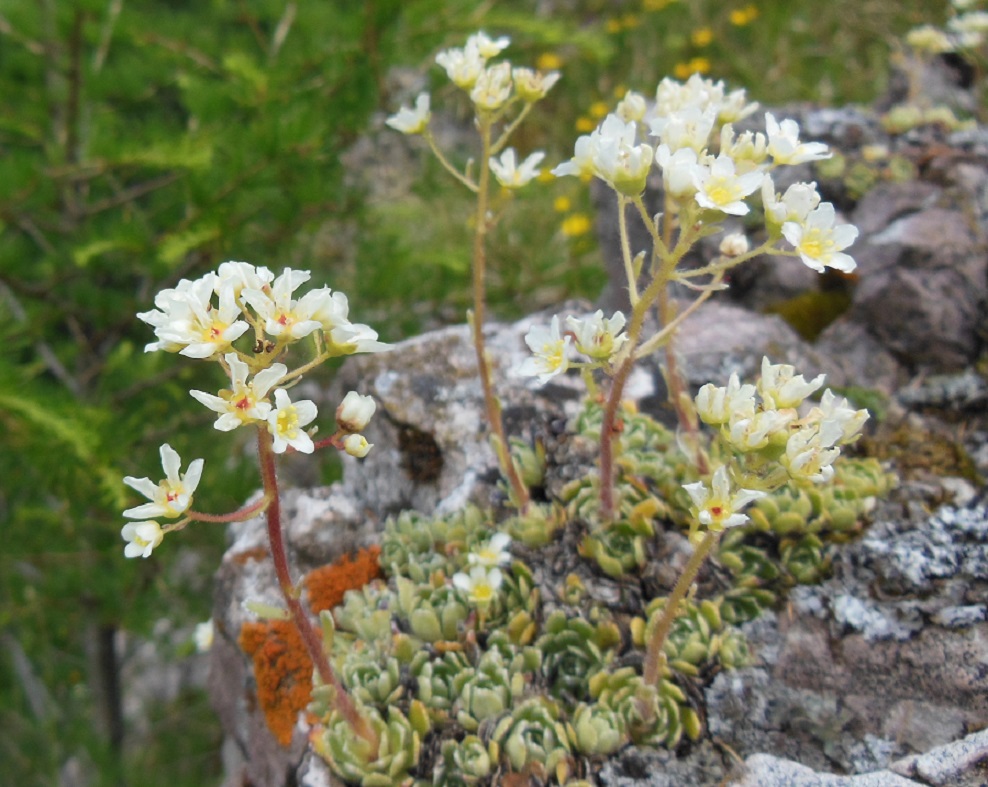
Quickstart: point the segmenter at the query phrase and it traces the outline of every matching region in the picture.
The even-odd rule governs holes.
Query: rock
[[[728,783],[733,787],[918,787],[921,783],[900,776],[889,771],[884,771],[855,776],[846,777],[817,773],[812,769],[796,763],[766,754],[757,754],[745,760],[743,776]]]
[[[796,588],[787,607],[745,626],[756,664],[717,675],[703,693],[709,735],[687,753],[625,749],[600,772],[600,785],[723,784],[736,766],[728,751],[749,758],[735,785],[907,785],[934,761],[911,760],[894,773],[890,768],[905,757],[956,741],[967,731],[988,724],[984,678],[988,671],[988,518],[978,497],[968,507],[942,508],[931,516],[925,506],[933,492],[922,484],[906,485],[874,513],[876,522],[863,538],[836,550],[832,576],[818,586]],[[400,509],[452,510],[469,501],[497,506],[504,500],[485,432],[468,329],[448,328],[402,343],[390,353],[352,358],[324,400],[334,404],[351,388],[376,396],[380,409],[367,436],[376,446],[364,462],[348,461],[343,480],[329,488],[289,491],[283,504],[290,561],[296,576],[375,539],[384,517]],[[242,624],[254,616],[242,606],[245,600],[281,605],[266,547],[264,523],[259,518],[230,528],[231,541],[217,576],[211,693],[229,739],[242,760],[231,767],[229,786],[246,779],[259,787],[335,785],[325,765],[307,748],[307,724],[300,713],[289,747],[276,743],[259,708],[249,660],[236,644]],[[758,316],[728,303],[712,302],[693,315],[677,351],[690,385],[725,380],[732,370],[750,377],[765,352],[774,360],[795,362],[809,375],[822,369],[841,376],[841,367],[799,337],[777,317]],[[541,389],[514,371],[526,352],[523,337],[533,322],[549,322],[543,313],[511,325],[490,325],[487,332],[509,433],[556,442],[581,395],[577,375],[563,375]],[[640,401],[654,400],[661,391],[658,367],[646,363],[631,389]],[[971,775],[969,746],[960,760],[947,752],[938,772]],[[594,452],[575,446],[568,455],[580,463],[576,470],[552,469],[557,489],[565,472],[584,472]],[[585,305],[569,304],[562,314],[586,312]]]
[[[893,763],[890,770],[902,775],[917,778],[923,784],[939,787],[982,787],[988,780],[988,732],[984,730],[950,744],[931,750],[925,754],[915,755]]]
[[[974,233],[969,219],[960,210],[935,207],[894,219],[879,232],[860,240],[855,246],[854,255],[859,264],[860,280],[855,290],[850,318],[862,324],[891,352],[909,366],[938,370],[957,370],[974,358],[979,346],[977,331],[985,301],[986,265],[982,242]],[[898,184],[866,194],[854,216],[868,212],[871,202],[887,200],[887,190],[913,189],[913,184]]]

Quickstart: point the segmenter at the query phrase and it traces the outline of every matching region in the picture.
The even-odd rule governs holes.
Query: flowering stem
[[[332,700],[335,709],[345,719],[356,734],[367,740],[376,751],[379,742],[376,735],[358,710],[353,700],[339,680],[329,661],[323,648],[321,635],[306,614],[291,578],[282,530],[279,493],[272,437],[266,429],[258,428],[258,454],[265,495],[268,500],[266,515],[270,549],[278,582],[293,622],[296,627],[322,682],[333,687]]]
[[[663,609],[662,615],[652,633],[647,646],[642,678],[646,684],[657,686],[660,679],[664,660],[664,644],[678,613],[680,604],[685,597],[705,560],[719,540],[720,532],[708,531],[695,549],[677,582]]]
[[[423,137],[442,166],[458,181],[471,191],[477,194],[478,190],[478,185],[457,170],[444,155],[439,147],[430,131],[427,128],[423,133]]]
[[[491,122],[481,118],[479,129],[482,141],[482,153],[479,165],[472,272],[473,296],[473,312],[471,320],[473,339],[488,421],[493,434],[495,448],[501,468],[509,483],[515,503],[522,510],[526,509],[530,499],[528,491],[511,457],[501,415],[500,405],[493,389],[489,360],[486,352],[483,331],[485,315],[485,303],[486,235],[489,228],[488,203],[490,178]]]
[[[666,294],[669,279],[689,245],[679,244],[670,252],[653,226],[653,257],[658,256],[659,264],[653,279],[637,299],[632,301],[633,305],[627,332],[628,340],[622,351],[604,410],[601,427],[599,513],[602,524],[612,521],[616,511],[614,495],[614,448],[618,429],[616,424],[618,409],[624,389],[638,355],[636,354],[647,310]],[[633,201],[647,222],[647,213],[640,197]],[[619,224],[623,219],[625,198],[619,194]]]
[[[198,512],[190,510],[186,511],[187,517],[191,520],[214,523],[227,523],[245,521],[255,516],[269,504],[270,500],[265,493],[259,500],[236,511],[225,515],[217,515]]]
[[[521,111],[502,132],[498,139],[490,148],[488,152],[488,156],[496,156],[504,147],[512,134],[529,113],[534,105],[533,103],[527,103]]]
[[[629,291],[629,301],[632,308],[636,305],[639,299],[637,283],[637,277],[634,267],[633,257],[630,246],[625,210],[627,203],[627,199],[624,195],[618,194],[618,220],[621,249]]]
[[[625,384],[634,366],[635,358],[633,353],[628,353],[620,365],[612,380],[611,389],[605,404],[601,428],[601,441],[599,461],[600,469],[599,511],[601,524],[605,524],[613,520],[615,512],[614,487],[614,450],[617,433],[617,411]]]

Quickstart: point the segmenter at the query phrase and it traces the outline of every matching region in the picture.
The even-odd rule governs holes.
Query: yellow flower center
[[[491,586],[487,584],[481,584],[474,587],[471,595],[475,603],[480,604],[485,604],[490,602],[493,597],[493,590]]]
[[[733,187],[731,183],[723,180],[714,181],[706,191],[708,197],[714,204],[722,206],[728,204],[737,200],[738,196],[737,189]]]
[[[299,434],[297,409],[293,406],[279,410],[277,418],[277,428],[279,433],[289,439],[294,439]]]
[[[813,259],[823,259],[827,257],[832,253],[835,244],[832,239],[824,235],[822,231],[818,229],[809,229],[801,240],[799,250],[807,256]]]

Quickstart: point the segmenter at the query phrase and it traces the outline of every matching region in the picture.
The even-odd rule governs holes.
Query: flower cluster
[[[808,381],[788,364],[772,364],[763,357],[761,375],[758,385],[740,384],[737,374],[732,374],[726,388],[708,384],[701,387],[695,399],[697,414],[704,423],[719,428],[719,437],[732,453],[757,455],[757,459],[749,464],[756,468],[771,460],[777,460],[792,481],[821,483],[831,480],[834,472],[832,465],[840,452],[839,446],[854,442],[868,417],[868,411],[850,408],[846,399],[837,397],[828,389],[823,392],[820,403],[801,416],[799,409],[806,399],[823,385],[824,374]]]
[[[909,45],[918,51],[930,54],[939,54],[951,52],[967,52],[981,48],[988,39],[988,10],[985,10],[983,0],[952,0],[950,4],[951,16],[944,30],[928,24],[913,29],[907,35],[906,40]]]
[[[178,518],[188,510],[192,502],[192,497],[200,481],[204,463],[204,459],[197,459],[191,462],[185,474],[180,474],[181,462],[179,454],[168,444],[160,446],[160,455],[165,478],[156,484],[146,477],[140,479],[128,476],[123,479],[124,483],[139,492],[152,501],[123,511],[125,517],[144,520],[125,524],[120,534],[128,542],[125,547],[125,556],[147,558],[163,539],[164,531],[158,522],[148,518],[166,517]]]
[[[264,267],[230,260],[197,280],[182,279],[175,287],[160,291],[154,301],[157,308],[137,316],[153,327],[157,340],[145,346],[148,353],[161,350],[219,363],[227,377],[227,385],[216,393],[192,389],[190,395],[217,415],[213,428],[225,432],[251,424],[268,436],[273,453],[297,452],[312,453],[316,447],[310,426],[318,415],[316,404],[306,399],[293,401],[288,391],[306,372],[328,358],[389,349],[369,326],[350,322],[347,296],[323,286],[298,295],[297,290],[311,278],[311,272],[287,268],[279,275]],[[128,542],[125,555],[148,557],[167,531],[180,529],[197,516],[189,512],[192,495],[201,478],[203,459],[193,461],[184,475],[179,474],[180,458],[167,443],[160,448],[166,478],[155,486],[149,479],[124,478],[124,482],[152,501],[124,512],[125,516],[146,520],[125,525],[122,535]],[[350,391],[337,411],[337,433],[325,442],[360,458],[372,448],[361,433],[376,409],[371,398]],[[311,340],[315,358],[293,370],[285,364],[290,346],[305,339]],[[174,519],[186,517],[164,528],[149,518],[164,517]]]
[[[626,198],[640,198],[653,163],[661,170],[665,192],[678,212],[691,211],[691,217],[710,224],[728,215],[742,216],[749,213],[748,199],[760,192],[766,208],[767,229],[773,242],[784,236],[804,263],[821,272],[825,265],[847,272],[855,268],[855,262],[842,251],[854,241],[858,231],[851,225],[835,226],[835,211],[829,203],[820,204],[815,184],[800,184],[792,198],[777,198],[770,172],[782,165],[795,165],[831,157],[825,144],[800,141],[797,122],[787,119],[779,121],[770,113],[765,113],[765,132],[734,133],[733,123],[755,112],[758,104],[748,103],[743,89],[727,93],[722,82],[713,82],[696,74],[682,84],[667,78],[659,84],[652,110],[644,110],[644,102],[623,100],[615,112],[606,116],[595,131],[576,140],[573,158],[551,170],[556,175],[596,176]],[[768,209],[783,203],[784,220],[778,221],[779,210]],[[814,203],[803,211],[804,203]],[[647,142],[646,135],[658,141]]]
[[[508,37],[491,38],[482,31],[469,37],[464,47],[445,50],[436,55],[436,61],[445,71],[451,81],[468,94],[478,115],[489,121],[499,121],[517,105],[522,105],[522,113],[543,98],[559,79],[559,72],[543,73],[526,67],[514,67],[508,62],[490,63],[511,43]],[[508,147],[499,156],[489,156],[490,171],[504,188],[517,190],[539,175],[538,165],[546,154],[540,151],[531,154],[520,163],[514,149]],[[413,107],[403,107],[386,121],[387,125],[407,135],[423,135],[438,154],[429,130],[431,117],[430,98],[427,93],[420,93]]]
[[[624,345],[628,337],[622,332],[626,322],[624,314],[617,310],[611,318],[604,318],[603,311],[599,310],[585,319],[569,316],[566,320],[567,331],[561,333],[558,315],[554,316],[548,329],[540,325],[533,326],[525,336],[525,340],[534,355],[521,364],[518,373],[529,376],[537,376],[541,384],[573,367],[584,368],[600,368],[610,363]],[[590,359],[586,362],[573,363],[568,355],[571,346]]]
[[[790,481],[800,484],[822,484],[834,477],[833,463],[840,454],[840,447],[856,440],[869,412],[851,408],[846,399],[837,397],[828,389],[823,392],[819,403],[801,415],[800,410],[806,399],[823,385],[824,374],[808,381],[789,364],[773,364],[763,357],[760,379],[757,384],[741,384],[737,373],[732,374],[726,386],[703,385],[695,397],[696,413],[704,423],[718,428],[718,439],[724,450],[717,453],[726,462],[716,467],[709,482],[701,481],[683,485],[692,503],[691,537],[695,538],[700,526],[713,533],[744,524],[749,520],[740,510]],[[742,483],[756,488],[743,488]]]

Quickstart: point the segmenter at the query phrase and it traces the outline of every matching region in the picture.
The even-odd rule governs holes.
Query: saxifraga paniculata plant
[[[741,92],[695,76],[684,84],[662,80],[653,106],[630,92],[593,133],[577,140],[574,158],[553,173],[600,179],[615,191],[631,313],[600,313],[532,329],[525,339],[534,354],[521,369],[544,382],[572,367],[580,369],[591,394],[574,428],[600,443],[598,475],[576,481],[550,506],[531,504],[526,486],[542,476],[545,457],[504,434],[482,333],[487,232],[500,217],[500,200],[537,177],[541,152],[520,161],[507,139],[559,77],[494,61],[509,43],[480,33],[436,59],[474,104],[482,151],[476,173],[455,169],[430,134],[429,96],[388,120],[400,132],[422,135],[445,168],[476,196],[472,329],[493,441],[517,513],[497,527],[488,513],[473,509],[438,518],[406,513],[387,523],[380,560],[391,579],[348,593],[342,606],[320,614],[318,628],[306,616],[289,571],[282,540],[275,454],[331,446],[359,457],[371,448],[360,434],[374,412],[374,402],[351,391],[340,405],[333,436],[313,442],[314,403],[291,400],[288,391],[303,375],[328,358],[387,349],[368,326],[350,324],[345,296],[325,288],[294,297],[310,274],[286,269],[281,275],[244,263],[223,263],[218,271],[158,293],[155,310],[141,315],[159,338],[147,347],[219,362],[230,384],[216,395],[194,390],[196,400],[218,413],[217,430],[255,427],[264,495],[232,515],[208,515],[190,508],[203,466],[198,459],[182,474],[178,454],[162,446],[165,480],[125,479],[152,502],[125,511],[126,556],[148,556],[165,534],[196,522],[236,522],[264,512],[280,588],[315,668],[312,745],[344,780],[361,786],[492,784],[511,771],[576,786],[598,761],[628,744],[673,746],[702,734],[700,718],[680,686],[716,663],[728,667],[746,662],[748,650],[733,624],[756,616],[787,583],[816,580],[826,569],[828,544],[849,534],[890,480],[873,462],[835,470],[839,447],[854,440],[868,415],[825,390],[815,405],[805,401],[823,385],[823,376],[807,381],[790,366],[763,361],[758,384],[706,385],[691,399],[676,368],[673,341],[681,322],[719,288],[728,270],[764,252],[797,258],[814,269],[854,270],[854,261],[843,252],[856,235],[807,182],[776,193],[770,172],[777,167],[825,158],[826,146],[799,141],[797,124],[766,115],[766,133],[735,134],[731,123],[755,112]],[[580,553],[611,577],[625,579],[641,570],[659,521],[686,527],[695,550],[669,597],[651,600],[624,633],[571,574],[559,595],[565,606],[544,614],[538,585],[508,533],[532,550],[549,542],[556,530],[576,518],[588,525]],[[635,361],[664,349],[665,370],[679,425],[675,435],[621,401]],[[753,194],[761,194],[767,239],[753,250],[742,235],[724,237],[718,258],[698,268],[682,269],[685,254],[729,215],[746,215]],[[727,568],[733,583],[714,599],[686,600],[702,564],[711,554]],[[650,217],[641,196],[652,164],[661,169],[666,200],[662,214]],[[626,222],[630,204],[651,233],[651,255],[632,252]],[[698,293],[681,311],[668,295],[674,281]],[[645,648],[644,670],[614,661],[631,646]],[[313,357],[290,370],[285,362],[305,341]],[[774,549],[752,546],[743,536],[753,531],[776,539]],[[655,309],[662,328],[645,337],[645,315]],[[492,176],[503,189],[492,195]]]
[[[350,391],[336,410],[336,432],[314,442],[317,407],[311,400],[292,400],[288,392],[304,375],[329,359],[365,352],[376,352],[389,349],[369,326],[350,322],[347,296],[324,286],[299,295],[295,292],[312,277],[308,271],[287,268],[278,276],[266,267],[231,261],[195,280],[182,279],[175,287],[159,291],[154,300],[156,309],[137,316],[152,327],[158,340],[147,345],[146,351],[164,351],[219,364],[228,383],[215,394],[192,389],[191,396],[218,415],[213,427],[224,433],[243,427],[255,432],[263,493],[257,501],[231,514],[217,515],[194,511],[191,506],[203,471],[203,459],[193,460],[182,474],[180,456],[166,443],[159,449],[165,477],[159,483],[127,476],[123,481],[150,501],[124,511],[124,516],[136,520],[122,527],[126,557],[149,557],[167,533],[178,531],[195,522],[238,523],[262,514],[266,517],[269,547],[286,609],[267,612],[289,618],[297,628],[320,683],[332,688],[330,706],[351,728],[365,750],[374,754],[391,733],[379,717],[368,717],[345,690],[323,647],[323,637],[303,608],[290,569],[283,539],[276,456],[289,452],[310,453],[329,446],[361,458],[372,448],[361,434],[377,408],[372,398]],[[309,358],[295,361],[303,346]],[[290,369],[286,360],[299,364]]]

